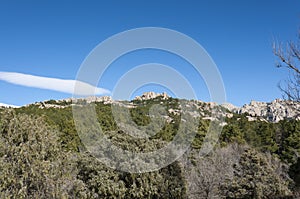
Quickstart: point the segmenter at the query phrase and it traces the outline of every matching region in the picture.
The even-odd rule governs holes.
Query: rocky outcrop
[[[85,103],[99,102],[103,102],[105,104],[109,104],[113,103],[113,100],[111,96],[103,96],[99,97],[95,96],[91,96],[87,97],[83,99],[73,98],[69,98],[62,101],[65,101],[69,103],[77,103],[81,100],[85,100],[87,102]]]
[[[153,99],[158,97],[162,97],[163,100],[167,99],[170,97],[167,95],[168,94],[164,92],[160,94],[161,93],[150,92],[146,92],[144,93],[140,96],[137,96],[133,99],[136,100],[140,100],[138,101],[147,100]]]
[[[257,120],[269,122],[278,122],[284,119],[293,119],[300,120],[300,103],[286,100],[277,99],[269,103],[265,102],[252,101],[248,104],[241,107],[237,107],[231,104],[227,103],[219,105],[213,102],[205,102],[197,100],[184,100],[180,102],[177,109],[173,108],[169,108],[168,111],[171,114],[178,115],[187,113],[195,118],[199,117],[203,119],[211,120],[215,119],[213,117],[223,117],[231,118],[235,114],[246,114],[246,116],[249,121],[253,121]],[[74,98],[70,98],[62,100],[51,100],[44,102],[38,102],[34,104],[40,107],[38,108],[63,108],[74,105],[78,105],[80,106],[82,102],[85,103],[101,102],[105,104],[110,104],[128,108],[133,108],[138,105],[133,101],[137,100],[139,101],[155,99],[159,97],[160,101],[161,100],[165,100],[171,98],[165,93],[146,92],[143,95],[135,97],[134,100],[129,102],[130,101],[122,101],[114,100],[109,96],[104,96],[100,97],[92,96],[86,98],[80,99]],[[159,102],[163,105],[163,101]],[[218,114],[212,114],[213,112]]]
[[[234,104],[227,103],[223,103],[225,104],[221,104],[221,106],[227,109],[231,112],[234,112],[240,108],[236,106],[232,105]]]
[[[277,99],[269,103],[253,101],[234,111],[239,114],[241,114],[245,113],[249,114],[248,118],[249,120],[253,120],[256,118],[264,119],[270,122],[279,122],[280,120],[287,119],[295,119],[300,120],[300,103],[295,102],[286,100]]]

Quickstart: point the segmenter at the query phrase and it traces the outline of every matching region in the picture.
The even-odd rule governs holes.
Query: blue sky
[[[269,101],[282,97],[277,87],[278,82],[285,79],[288,74],[286,70],[275,68],[276,59],[272,53],[272,43],[274,38],[283,41],[295,39],[300,25],[300,1],[294,0],[285,1],[281,0],[247,1],[232,0],[192,1],[159,0],[147,1],[27,1],[2,0],[0,7],[0,72],[13,72],[45,77],[74,80],[82,62],[89,53],[94,48],[101,42],[113,35],[129,29],[145,27],[160,27],[172,29],[183,33],[200,43],[210,55],[215,62],[222,76],[226,92],[228,102],[240,106],[253,100],[264,101]],[[154,62],[170,65],[187,77],[196,92],[198,100],[211,101],[203,82],[194,80],[201,77],[193,76],[193,70],[183,66],[187,63],[177,57],[164,52],[158,52],[154,50],[133,53],[123,56],[112,65],[100,82],[98,86],[112,91],[115,84],[121,76],[136,65]],[[21,86],[0,80],[0,103],[20,105],[51,99],[71,98],[71,94],[37,88]],[[133,95],[151,90],[163,92],[164,88],[154,85],[148,85],[136,91]]]

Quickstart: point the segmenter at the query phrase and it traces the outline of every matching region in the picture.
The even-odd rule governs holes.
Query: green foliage
[[[272,158],[258,152],[252,149],[246,149],[244,153],[241,156],[238,164],[234,165],[234,178],[229,180],[224,186],[225,195],[229,198],[249,198],[258,199],[269,198],[284,197],[291,196],[291,192],[288,187],[290,182],[288,178],[282,174],[284,174],[281,170],[282,165],[276,160]]]
[[[201,147],[208,130],[209,125],[209,121],[207,120],[200,120],[199,125],[199,127],[194,139],[191,146],[195,149],[200,149]]]
[[[184,177],[181,174],[181,168],[177,162],[157,171],[140,174],[133,174],[121,172],[108,168],[92,156],[87,153],[82,152],[77,154],[70,146],[66,147],[66,145],[71,143],[72,138],[65,138],[68,136],[74,136],[73,127],[74,123],[68,119],[68,113],[54,117],[53,109],[46,109],[45,120],[41,117],[32,116],[22,113],[6,112],[1,115],[0,124],[1,139],[0,140],[0,194],[1,198],[186,198],[186,190]],[[131,138],[127,134],[114,131],[107,131],[106,133],[113,143],[125,149],[134,150],[138,152],[155,150],[158,147],[163,146],[163,142],[156,140],[141,141]],[[47,118],[50,114],[54,118]],[[64,126],[73,128],[60,128]]]
[[[46,101],[43,103],[48,104],[55,105],[66,106],[71,104],[73,102],[70,101],[68,102],[64,100],[59,101],[55,100],[49,100],[47,101]]]
[[[75,125],[73,120],[72,111],[71,107],[68,107],[59,109],[55,108],[51,108],[41,109],[34,105],[28,105],[30,106],[20,108],[15,110],[17,114],[24,114],[43,117],[45,122],[53,128],[58,130],[60,133],[58,134],[59,138],[58,138],[60,143],[61,142],[64,149],[78,152],[80,150],[78,149],[82,147],[80,140],[76,131]]]
[[[100,162],[99,162],[93,157],[86,154],[81,154],[82,158],[78,160],[79,177],[93,194],[98,198],[178,198],[185,198],[186,191],[184,178],[181,174],[182,172],[180,166],[177,161],[167,167],[159,170],[147,173],[127,173],[110,169],[105,166]],[[163,145],[163,142],[156,140],[152,140],[134,139],[125,133],[120,131],[118,132],[107,132],[108,138],[114,145],[125,150],[136,152],[150,152],[159,148]],[[116,161],[119,161],[119,169],[125,166],[128,167],[133,166],[127,164],[125,157],[122,157],[122,154],[117,154],[117,158],[110,154],[110,158],[112,158]]]
[[[186,183],[189,179],[184,175],[184,168],[177,162],[157,171],[141,174],[135,174],[125,173],[108,168],[87,153],[76,131],[71,107],[65,101],[59,102],[48,101],[44,103],[66,106],[61,108],[40,108],[36,105],[31,105],[12,110],[4,108],[0,109],[0,198],[187,198]],[[300,121],[292,120],[284,120],[277,123],[270,123],[263,121],[248,121],[246,114],[233,114],[233,118],[226,118],[226,122],[219,139],[219,146],[224,148],[215,147],[219,156],[212,155],[207,158],[208,162],[193,159],[191,166],[203,167],[207,169],[211,168],[210,173],[196,173],[197,169],[193,168],[195,180],[203,185],[203,179],[198,176],[214,176],[213,188],[211,187],[210,191],[218,190],[218,196],[222,197],[221,191],[225,191],[232,198],[265,198],[267,194],[271,197],[278,197],[291,194],[287,187],[292,185],[286,176],[287,170],[282,170],[276,157],[290,166],[289,175],[294,180],[296,187],[300,187],[299,161],[300,147]],[[112,113],[112,105],[101,103],[94,103],[97,119],[105,136],[117,147],[135,152],[146,152],[155,151],[173,140],[181,126],[184,132],[188,132],[189,122],[192,122],[192,118],[186,120],[182,115],[168,112],[169,109],[180,109],[179,100],[171,98],[164,100],[159,98],[143,101],[132,101],[136,107],[129,110],[130,117],[136,128],[145,130],[149,138],[137,138],[132,135],[132,129],[119,127]],[[196,133],[191,145],[191,154],[196,153],[202,146],[210,124],[209,120],[195,119],[199,120],[199,126],[193,129]],[[237,160],[230,156],[228,151],[233,142],[240,146],[248,143],[250,147],[243,155],[234,168],[230,165]],[[162,106],[157,111],[170,120],[161,123],[153,122],[153,113],[150,108],[155,105]],[[221,171],[225,166],[228,171],[235,170],[234,174],[223,186],[215,182],[219,179],[226,179],[214,174],[230,173]],[[88,134],[93,128],[86,124],[85,130]],[[201,196],[195,192],[194,198]],[[82,99],[81,104],[85,105],[86,101]],[[272,155],[266,155],[261,152],[267,152]],[[162,156],[153,164],[157,164]],[[124,122],[128,118],[121,118]],[[119,159],[124,157],[114,157]],[[207,190],[204,185],[203,190]]]
[[[0,194],[1,198],[63,198],[67,196],[75,196],[79,197],[84,196],[84,185],[76,180],[76,171],[72,162],[72,155],[62,149],[60,145],[57,141],[57,132],[47,126],[41,118],[36,118],[26,115],[17,115],[12,111],[8,111],[1,115],[0,138]]]
[[[256,130],[256,134],[258,138],[259,136],[259,142],[258,142],[255,144],[252,140],[252,145],[256,146],[259,149],[263,151],[268,151],[273,153],[277,151],[278,149],[278,147],[275,138],[275,131],[274,124],[272,123],[261,122],[257,125]],[[251,138],[250,141],[251,143]]]
[[[291,176],[295,183],[295,188],[298,192],[299,194],[300,192],[300,158],[298,158],[296,163],[295,163],[292,165],[291,166],[289,170],[289,175]]]
[[[77,169],[79,170],[77,178],[81,180],[86,186],[88,190],[88,195],[94,198],[125,198],[127,188],[125,186],[124,182],[119,179],[119,173],[113,170],[106,167],[101,163],[87,153],[81,153],[77,161]]]
[[[226,145],[228,143],[234,143],[232,142],[242,143],[244,142],[243,135],[239,128],[235,125],[229,124],[224,127],[223,127],[220,140],[221,141],[221,145]]]
[[[144,126],[148,125],[151,121],[150,117],[148,116],[149,112],[149,107],[142,106],[138,106],[140,107],[134,108],[130,110],[131,116],[134,122],[139,126]]]
[[[290,120],[284,120],[279,122],[277,129],[277,133],[279,148],[277,152],[281,159],[286,162],[290,164],[295,164],[297,161],[297,157],[300,153],[300,121]]]
[[[112,114],[111,106],[110,105],[106,105],[102,103],[97,103],[95,107],[95,108],[97,115],[98,121],[101,127],[104,132],[107,131],[116,131],[118,128],[116,123]]]
[[[300,154],[300,121],[292,120],[283,120],[278,123],[270,123],[263,121],[248,121],[246,117],[242,115],[229,118],[227,120],[228,125],[224,127],[220,140],[225,142],[222,144],[232,142],[247,143],[253,147],[261,151],[266,152],[270,152],[275,155],[279,157],[283,161],[289,164],[294,164],[297,160],[297,154]]]

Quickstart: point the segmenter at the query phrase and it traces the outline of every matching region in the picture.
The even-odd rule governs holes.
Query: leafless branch
[[[285,67],[289,69],[290,73],[288,78],[285,82],[285,87],[281,84],[279,84],[279,88],[283,93],[285,97],[286,98],[290,100],[300,102],[300,67],[299,69],[300,63],[300,31],[299,29],[298,41],[295,42],[291,41],[286,44],[286,47],[282,47],[284,46],[282,43],[276,42],[273,43],[273,52],[276,57],[278,57],[279,61],[279,62],[276,67]]]

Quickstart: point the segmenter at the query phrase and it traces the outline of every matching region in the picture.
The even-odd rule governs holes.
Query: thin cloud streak
[[[2,103],[0,103],[0,107],[5,107],[10,108],[8,107],[15,108],[19,108],[20,106],[13,105]]]
[[[23,86],[43,89],[56,91],[66,93],[77,95],[97,95],[110,94],[110,91],[102,88],[96,87],[84,82],[76,80],[70,80],[55,78],[44,77],[26,74],[21,73],[9,72],[0,72],[0,80],[10,83]],[[76,84],[76,88],[75,90],[75,86]]]

